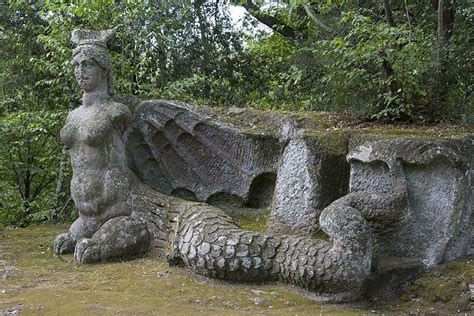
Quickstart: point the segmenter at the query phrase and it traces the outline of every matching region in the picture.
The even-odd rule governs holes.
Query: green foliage
[[[331,104],[335,104],[344,109],[373,113],[373,117],[379,119],[417,119],[416,115],[421,112],[413,110],[422,96],[426,97],[427,93],[420,84],[420,77],[430,65],[430,49],[428,45],[423,45],[423,38],[417,39],[413,38],[412,31],[404,25],[397,27],[391,27],[384,21],[374,21],[371,17],[362,15],[358,12],[350,11],[343,14],[341,20],[343,26],[350,30],[343,36],[338,36],[331,39],[318,41],[313,51],[323,57],[324,73],[321,79],[322,87],[327,92],[323,101]],[[388,75],[390,67],[394,73]]]
[[[49,219],[53,216],[55,207],[54,194],[60,158],[57,154],[61,147],[58,141],[57,136],[65,116],[65,111],[52,112],[46,111],[26,112],[22,110],[7,114],[0,119],[0,132],[2,136],[0,140],[0,178],[2,178],[0,192],[0,223],[24,226],[29,223]]]
[[[101,29],[116,28],[119,32],[110,47],[115,66],[114,73],[116,91],[120,94],[134,94],[142,96],[170,97],[213,104],[229,104],[238,98],[237,93],[230,93],[239,78],[234,72],[242,46],[239,34],[232,29],[228,13],[220,3],[209,1],[124,1],[102,0],[75,2],[41,1],[35,2],[10,1],[0,4],[0,107],[2,138],[1,165],[1,206],[0,225],[26,225],[31,221],[60,220],[70,215],[68,185],[69,173],[64,171],[65,152],[58,142],[59,129],[68,110],[80,104],[80,93],[73,76],[70,35],[73,28]]]
[[[246,103],[256,107],[269,108],[296,109],[300,108],[301,98],[298,94],[297,86],[301,79],[302,73],[293,63],[296,59],[297,51],[296,47],[278,34],[273,34],[272,36],[256,41],[249,40],[247,51],[247,57],[249,60],[249,68],[253,71],[252,76],[247,76],[247,80],[252,79],[246,88],[253,92],[249,95]]]
[[[428,3],[400,1],[390,1],[393,23],[389,23],[383,2],[376,4],[369,1],[306,1],[285,1],[286,5],[273,7],[278,12],[272,16],[281,18],[272,28],[278,32],[285,26],[291,26],[296,35],[287,39],[297,53],[287,54],[286,69],[272,69],[271,78],[265,79],[268,95],[251,102],[267,108],[268,96],[277,95],[275,99],[271,98],[272,107],[288,108],[286,95],[291,95],[296,106],[289,108],[312,110],[347,111],[372,120],[392,120],[422,122],[472,120],[472,94],[473,80],[471,75],[473,62],[472,38],[473,8],[467,1],[456,2],[455,22],[454,29],[447,31],[450,39],[445,49],[446,58],[441,63],[436,57],[438,44],[437,35],[437,9]],[[272,56],[278,56],[279,50],[274,48],[260,65],[260,71],[264,71],[275,62]],[[267,39],[253,39],[250,48],[254,50],[257,46],[268,47],[267,41],[276,39],[275,35]],[[284,17],[294,17],[291,23],[286,22]],[[283,79],[282,84],[268,84]],[[263,14],[263,9],[254,16]]]
[[[58,134],[66,113],[80,103],[80,92],[74,80],[71,53],[70,33],[75,28],[101,29],[116,28],[118,33],[110,48],[115,67],[114,72],[116,93],[124,95],[131,94],[146,98],[176,99],[214,106],[239,106],[291,110],[347,111],[370,120],[389,121],[435,122],[442,121],[474,123],[473,94],[474,51],[472,47],[474,8],[468,0],[457,0],[453,17],[455,24],[445,24],[446,43],[438,48],[439,37],[436,7],[427,2],[393,0],[386,2],[343,0],[321,1],[284,1],[274,4],[259,0],[236,0],[231,3],[245,6],[254,19],[247,15],[244,25],[257,25],[256,19],[273,28],[273,33],[258,32],[245,36],[243,30],[233,27],[227,2],[212,0],[161,1],[155,0],[140,1],[88,0],[79,2],[51,1],[3,1],[0,7],[0,129],[2,133],[0,157],[0,200],[1,206],[0,225],[25,225],[32,221],[59,220],[72,216],[68,188],[70,171],[67,165],[67,152],[59,143]]]

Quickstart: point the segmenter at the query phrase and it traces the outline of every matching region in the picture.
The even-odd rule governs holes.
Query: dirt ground
[[[349,304],[334,305],[319,303],[310,294],[282,284],[235,284],[205,280],[180,267],[169,267],[166,262],[153,258],[145,258],[132,261],[91,265],[80,265],[75,263],[71,255],[59,257],[54,256],[51,249],[52,241],[57,233],[67,229],[66,225],[43,225],[22,229],[7,229],[0,231],[0,315],[164,315],[176,314],[183,315],[199,314],[214,315],[261,314],[267,315],[341,315],[440,314],[453,314],[468,315],[473,312],[470,300],[469,283],[474,283],[474,258],[447,264],[425,272],[411,283],[406,285],[400,297],[392,301],[380,302],[375,300]]]

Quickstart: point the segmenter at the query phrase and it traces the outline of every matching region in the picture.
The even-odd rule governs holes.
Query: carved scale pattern
[[[284,235],[260,233],[241,230],[223,210],[201,203],[189,203],[184,205],[175,221],[176,225],[172,240],[172,252],[171,261],[175,262],[177,258],[197,273],[209,277],[234,281],[282,281],[302,287],[309,290],[327,293],[350,293],[357,295],[370,274],[373,251],[373,234],[371,226],[374,222],[383,225],[390,224],[403,219],[407,208],[405,191],[385,193],[375,193],[359,192],[350,194],[334,202],[323,210],[319,220],[321,227],[330,237],[331,241]]]

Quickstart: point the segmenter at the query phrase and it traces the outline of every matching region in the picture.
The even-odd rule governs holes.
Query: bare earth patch
[[[469,283],[474,283],[474,263],[469,260],[453,263],[428,271],[405,288],[400,299],[388,302],[366,302],[350,305],[333,305],[318,303],[309,294],[281,284],[235,284],[205,280],[180,267],[169,267],[165,261],[155,258],[145,258],[128,262],[121,262],[91,265],[80,265],[75,263],[71,255],[59,257],[52,255],[51,244],[56,234],[67,229],[67,225],[57,226],[43,225],[24,229],[6,229],[0,232],[0,315],[30,315],[106,315],[197,314],[256,314],[305,315],[334,314],[338,315],[396,313],[469,313],[470,305]]]

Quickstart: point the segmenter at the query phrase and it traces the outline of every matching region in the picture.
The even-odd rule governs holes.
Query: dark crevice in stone
[[[198,201],[197,197],[196,196],[192,191],[182,188],[176,188],[178,189],[174,189],[171,193],[171,197],[172,196],[180,198],[191,201]]]
[[[243,199],[239,196],[231,193],[225,192],[217,192],[213,194],[207,199],[206,203],[219,207],[239,207],[243,205]]]
[[[250,186],[249,195],[247,206],[251,208],[265,208],[271,205],[275,188],[276,178],[276,173],[264,173],[254,178]]]

